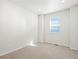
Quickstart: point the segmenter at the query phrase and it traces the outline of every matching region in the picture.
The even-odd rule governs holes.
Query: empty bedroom
[[[0,59],[78,59],[78,0],[0,0]]]

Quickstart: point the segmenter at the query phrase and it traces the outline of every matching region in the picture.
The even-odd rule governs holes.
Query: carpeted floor
[[[24,48],[14,52],[0,57],[0,59],[78,59],[77,56],[77,52],[66,47],[54,45],[52,44],[37,44],[37,46],[31,47],[32,46],[26,47]]]

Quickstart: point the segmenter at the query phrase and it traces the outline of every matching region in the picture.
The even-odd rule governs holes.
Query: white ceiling
[[[78,0],[9,0],[9,1],[18,5],[26,9],[30,10],[30,11],[35,13],[38,14],[45,14],[58,11],[64,9],[71,7],[73,5],[77,4]]]

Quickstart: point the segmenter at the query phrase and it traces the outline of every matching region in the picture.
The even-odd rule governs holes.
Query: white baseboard
[[[1,54],[0,55],[1,56],[14,52],[23,48],[28,47],[33,45],[28,45],[30,44],[27,45],[14,49]],[[47,43],[45,44],[51,44],[53,43],[43,42],[36,42],[39,43],[45,43],[43,44]],[[69,47],[67,47],[73,50],[77,50],[75,49],[73,49]],[[58,44],[52,44],[54,45],[58,45]],[[59,46],[63,46],[61,45],[59,45]],[[66,47],[66,46],[65,45],[65,47]]]
[[[21,49],[25,47],[29,47],[31,45],[27,45],[25,46],[24,46],[11,50],[4,53],[0,54],[0,56],[6,55],[10,53],[14,52]]]

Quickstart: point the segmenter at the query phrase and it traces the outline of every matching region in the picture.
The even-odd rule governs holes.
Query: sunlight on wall
[[[29,45],[32,46],[36,46],[38,45],[34,44],[34,40],[32,40]]]

